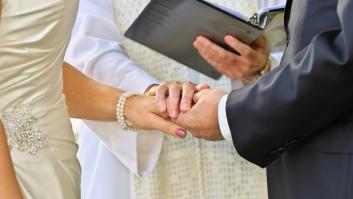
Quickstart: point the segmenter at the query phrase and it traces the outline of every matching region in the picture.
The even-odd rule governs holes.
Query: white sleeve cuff
[[[226,104],[228,96],[228,95],[224,96],[223,96],[220,101],[218,107],[218,119],[221,132],[225,140],[229,142],[229,143],[233,145],[233,141],[231,132],[229,126],[226,111]]]

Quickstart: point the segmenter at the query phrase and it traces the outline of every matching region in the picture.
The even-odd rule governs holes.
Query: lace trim
[[[32,115],[32,104],[24,104],[20,102],[15,107],[7,109],[2,113],[2,121],[7,135],[8,143],[10,150],[16,149],[17,150],[28,153],[32,155],[36,155],[39,150],[43,148],[43,144],[48,140],[48,136],[43,136],[41,131],[32,127],[37,122],[37,118]]]

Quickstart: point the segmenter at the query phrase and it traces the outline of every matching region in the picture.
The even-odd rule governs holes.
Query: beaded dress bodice
[[[80,199],[80,167],[76,156],[77,148],[70,123],[63,90],[63,80],[62,73],[63,57],[71,35],[71,30],[75,21],[78,5],[77,0],[3,0],[0,24],[0,117],[6,132],[8,142],[11,152],[12,161],[23,197],[27,199],[40,199],[44,198],[59,199]]]
[[[72,131],[63,91],[62,67],[64,54],[71,35],[71,30],[75,21],[78,5],[76,0],[3,0],[0,28],[0,117],[6,132],[8,143],[11,150],[11,156],[13,164],[23,197],[27,199],[37,199],[48,198],[55,199],[80,198],[80,166],[76,157],[77,147]]]
[[[11,149],[29,153],[33,155],[37,154],[46,142],[54,139],[66,141],[74,141],[72,133],[63,92],[62,67],[64,53],[70,37],[70,31],[73,25],[78,2],[74,1],[59,0],[39,1],[35,3],[24,0],[11,1],[4,1],[4,11],[1,20],[0,41],[0,110],[2,121],[7,132],[9,145]],[[54,126],[60,127],[61,132],[53,131]],[[71,18],[73,20],[61,20],[65,17]],[[5,12],[10,9],[12,12]]]

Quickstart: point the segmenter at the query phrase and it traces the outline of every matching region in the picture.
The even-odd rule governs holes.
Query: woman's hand
[[[187,134],[186,130],[178,125],[172,122],[169,117],[168,114],[159,112],[156,106],[155,97],[153,96],[133,96],[128,98],[125,105],[124,114],[127,119],[132,122],[134,127],[141,129],[148,130],[157,130],[161,131],[178,138],[184,138]]]
[[[227,44],[239,53],[239,55],[237,55],[232,52],[228,51],[214,43],[202,36],[197,37],[193,45],[198,51],[201,56],[211,65],[220,72],[225,75],[234,80],[244,78],[248,79],[255,74],[259,73],[260,70],[266,65],[268,54],[267,43],[264,37],[260,37],[252,44],[250,46],[240,41],[232,36],[227,35],[224,40]]]
[[[178,118],[180,112],[186,112],[190,110],[193,104],[193,98],[195,93],[201,90],[209,88],[208,84],[199,84],[197,85],[189,81],[181,82],[183,81],[165,81],[162,83],[152,88],[147,94],[152,96],[156,96],[156,105],[160,113],[168,113],[169,117],[173,119]]]

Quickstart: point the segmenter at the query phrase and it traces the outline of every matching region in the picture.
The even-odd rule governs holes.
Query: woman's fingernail
[[[187,133],[186,134],[186,130],[179,128],[178,128],[175,133],[178,137],[183,138],[185,138]]]

